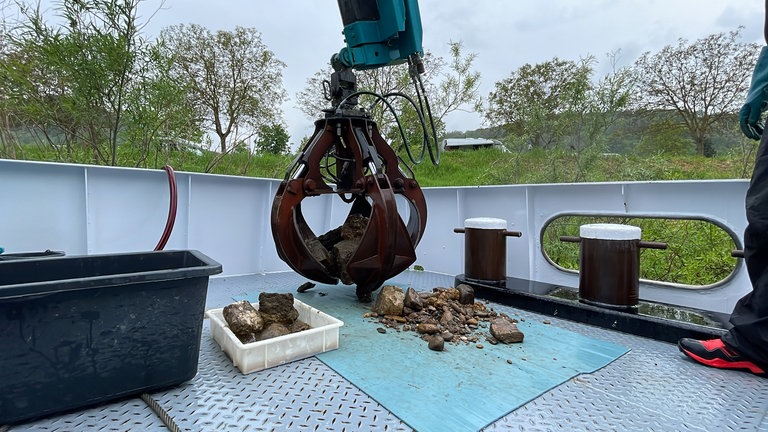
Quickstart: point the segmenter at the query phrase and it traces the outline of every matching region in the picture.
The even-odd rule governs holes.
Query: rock
[[[467,289],[437,287],[430,292],[418,292],[409,287],[403,295],[403,313],[399,315],[391,314],[391,311],[383,311],[373,308],[373,312],[366,316],[370,318],[383,315],[386,319],[385,325],[394,328],[398,331],[417,331],[425,341],[429,341],[431,337],[439,335],[444,343],[477,345],[480,340],[485,339],[491,346],[500,342],[489,332],[490,320],[502,316],[482,303],[461,304],[459,301],[464,294],[466,300],[474,292]],[[509,339],[518,342],[522,340],[522,333],[515,326]],[[383,287],[380,295],[393,289],[388,295],[403,291],[393,287]],[[506,316],[505,322],[514,327],[514,320]],[[376,301],[383,303],[384,297]],[[397,323],[402,324],[402,328],[397,327]],[[485,346],[485,341],[479,345]]]
[[[366,230],[369,219],[359,214],[350,214],[340,228],[340,233],[341,241],[335,244],[332,250],[332,257],[335,262],[339,279],[347,285],[354,284],[354,281],[346,270],[350,260],[356,251]]]
[[[405,295],[401,288],[391,285],[384,285],[381,289],[375,300],[372,310],[373,311],[380,315],[402,315],[403,313]]]
[[[378,330],[376,331],[382,334],[386,334],[386,329],[382,327],[379,327],[375,330]]]
[[[239,301],[226,306],[223,311],[224,317],[230,328],[238,337],[243,344],[277,337],[310,329],[309,324],[299,320],[299,313],[293,305],[294,301],[292,294],[262,293],[259,296],[259,311],[249,301]]]
[[[417,332],[421,334],[434,334],[439,332],[439,328],[436,324],[426,323],[419,323],[417,326]]]
[[[263,319],[265,324],[275,323],[279,323],[287,325],[291,325],[294,321],[298,319],[299,313],[294,306],[294,296],[290,293],[283,294],[281,293],[267,293],[263,292],[259,294],[259,311]]]
[[[305,282],[305,283],[301,285],[297,288],[297,292],[301,293],[305,292],[314,287],[315,287],[315,284],[311,282]]]
[[[290,333],[294,333],[307,330],[311,328],[308,324],[304,322],[297,319],[297,320],[292,323],[289,328]]]
[[[444,349],[444,339],[439,335],[434,335],[428,338],[428,347],[430,350],[437,351],[443,351]]]
[[[248,343],[256,340],[256,335],[261,332],[264,326],[264,321],[262,316],[259,311],[255,309],[251,303],[246,300],[243,300],[238,302],[225,306],[223,310],[223,316],[231,331],[244,343]]]
[[[338,277],[342,283],[349,285],[355,283],[346,270],[349,261],[357,249],[367,227],[369,219],[359,214],[353,214],[348,216],[343,225],[329,231],[315,239],[305,240],[313,257],[320,261],[332,276]]]
[[[305,243],[311,255],[326,268],[332,267],[333,265],[331,254],[330,254],[328,249],[326,249],[318,239],[313,237],[311,238],[305,239]]]
[[[347,217],[344,223],[340,228],[340,235],[343,240],[355,240],[357,243],[365,233],[369,219],[359,214],[352,214]]]
[[[247,344],[259,341],[260,333],[253,333],[243,337],[239,336],[237,336],[241,343],[246,344]]]
[[[410,287],[405,291],[404,306],[414,311],[421,311],[424,307],[424,299],[412,288]]]
[[[450,310],[447,307],[443,309],[443,313],[440,319],[440,324],[445,325],[449,324],[450,323],[454,320],[454,317]]]
[[[433,288],[433,295],[427,298],[426,300],[429,305],[437,307],[439,305],[445,304],[451,301],[458,301],[460,296],[459,290],[455,288]]]
[[[273,322],[266,326],[259,336],[258,340],[264,340],[272,338],[286,335],[291,333],[290,329],[286,325],[279,323]]]
[[[336,271],[336,276],[345,284],[349,285],[355,283],[346,270],[348,264],[355,252],[359,244],[359,241],[353,240],[342,240],[334,245],[332,249],[331,256],[334,262]]]
[[[333,229],[322,235],[317,238],[323,247],[328,251],[332,250],[334,245],[342,240],[341,227],[336,227],[338,228]]]
[[[456,288],[459,292],[459,298],[458,300],[460,304],[465,305],[472,305],[475,301],[474,289],[470,286],[466,284],[459,284]]]
[[[467,310],[461,305],[451,301],[450,306],[454,312],[463,317],[467,314]]]
[[[492,320],[490,327],[490,332],[493,337],[499,341],[506,344],[523,342],[524,335],[513,322],[508,319],[499,317]]]

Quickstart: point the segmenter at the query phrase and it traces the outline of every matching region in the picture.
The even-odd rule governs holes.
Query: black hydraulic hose
[[[168,216],[165,228],[159,241],[154,250],[159,251],[163,250],[169,239],[172,232],[176,217],[178,197],[176,179],[174,171],[169,165],[165,165],[163,168],[166,172],[168,176],[170,195],[169,209]]]
[[[396,116],[395,118],[398,123],[398,126],[400,130],[401,136],[405,143],[405,149],[410,159],[415,166],[423,162],[426,148],[429,146],[429,138],[427,132],[426,125],[422,111],[412,98],[406,94],[399,92],[392,92],[384,95],[383,98],[389,98],[400,97],[409,102],[414,109],[418,117],[420,126],[421,126],[423,133],[424,144],[418,157],[415,161],[410,151],[410,145],[405,141],[406,139],[402,128]]]
[[[402,125],[396,111],[387,98],[398,96],[402,97],[409,101],[416,109],[422,128],[426,127],[422,116],[413,100],[405,94],[394,92],[383,95],[373,92],[364,90],[355,92],[342,99],[338,106],[342,106],[348,100],[353,97],[361,95],[369,95],[375,97],[376,101],[374,104],[380,101],[384,104],[393,116],[404,144],[404,147],[411,161],[415,165],[419,164],[423,161],[424,151],[423,146],[420,158],[415,159],[411,153],[409,144]]]
[[[434,120],[428,98],[426,96],[426,92],[420,73],[411,73],[411,74],[419,103],[419,112],[424,112],[424,106],[422,106],[422,99],[426,107],[426,113],[430,124],[434,142],[434,153],[433,151],[433,147],[428,145],[429,141],[429,133],[425,126],[423,129],[425,144],[427,147],[433,165],[437,166],[440,161],[440,147],[438,142]]]

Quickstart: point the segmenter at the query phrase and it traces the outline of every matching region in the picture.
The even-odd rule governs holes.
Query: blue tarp
[[[628,348],[585,336],[550,325],[530,320],[518,323],[518,328],[526,335],[523,343],[507,345],[502,344],[492,345],[482,338],[475,344],[446,344],[445,352],[430,351],[416,332],[399,332],[391,328],[383,335],[376,330],[383,326],[375,320],[363,316],[372,306],[357,302],[353,289],[318,284],[311,291],[294,294],[297,299],[345,322],[340,331],[340,345],[339,349],[316,355],[319,359],[417,431],[426,432],[477,431],[552,388],[582,373],[594,372],[626,353]],[[257,302],[258,293],[252,293],[246,298]],[[484,348],[475,347],[479,342]]]

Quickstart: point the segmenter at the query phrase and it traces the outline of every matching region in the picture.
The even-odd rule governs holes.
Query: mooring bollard
[[[506,247],[505,238],[510,236],[521,237],[521,232],[506,230],[506,220],[494,218],[481,217],[465,219],[464,228],[454,228],[455,233],[465,234],[465,277],[469,281],[495,285],[506,284]]]
[[[580,226],[580,237],[560,236],[561,241],[580,243],[579,300],[584,303],[617,310],[636,312],[639,301],[639,253],[641,248],[666,249],[666,243],[641,241],[641,231],[639,227],[617,224],[589,224]]]

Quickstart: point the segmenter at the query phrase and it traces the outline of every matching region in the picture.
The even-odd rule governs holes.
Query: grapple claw
[[[298,273],[317,282],[334,284],[340,281],[346,284],[355,283],[357,296],[360,301],[371,301],[373,292],[388,279],[403,271],[416,260],[415,249],[426,226],[426,205],[423,194],[415,179],[406,177],[400,169],[397,156],[381,136],[375,123],[366,116],[340,115],[317,120],[315,132],[286,174],[278,189],[272,206],[271,219],[272,232],[279,257]],[[344,225],[319,236],[314,233],[305,220],[301,210],[301,203],[304,198],[334,193],[352,206]],[[404,197],[408,207],[408,222],[404,222],[398,210],[396,195]]]

